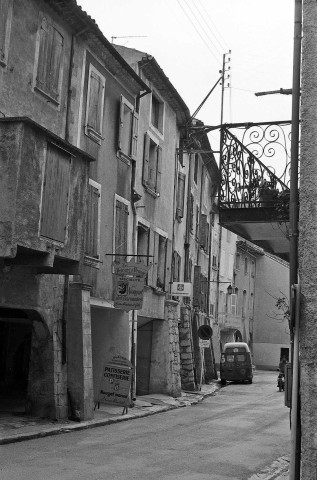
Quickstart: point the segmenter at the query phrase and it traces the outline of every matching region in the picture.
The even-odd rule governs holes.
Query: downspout
[[[290,187],[290,239],[290,300],[292,297],[292,290],[298,282],[298,219],[299,215],[298,208],[299,199],[298,188],[298,166],[299,144],[300,88],[301,66],[301,47],[302,25],[302,0],[295,0],[294,19],[294,38],[293,61],[292,110],[291,164]],[[290,471],[289,480],[300,480],[301,442],[301,438],[300,401],[298,384],[299,374],[299,368],[298,349],[294,347],[294,340],[298,341],[300,324],[297,312],[300,296],[296,294],[296,302],[295,311],[291,311],[291,335],[292,365],[293,383],[296,387],[296,392],[293,388],[292,396],[291,423],[291,448]],[[295,360],[295,352],[297,357]]]
[[[133,403],[136,399],[136,374],[137,352],[137,311],[133,309],[132,312],[132,317],[131,340],[131,362],[133,366],[132,376],[131,381],[131,406],[133,406]],[[136,255],[137,253],[137,221],[136,208],[133,199],[131,199],[131,203],[133,215],[133,230],[132,234],[133,248],[133,254]],[[136,165],[135,161],[131,161],[131,169],[132,167],[131,176],[131,194],[134,190],[135,186],[135,175]]]

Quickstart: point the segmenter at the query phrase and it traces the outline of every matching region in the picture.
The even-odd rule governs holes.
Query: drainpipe
[[[290,298],[292,298],[292,291],[298,281],[298,203],[299,199],[298,188],[298,165],[299,143],[300,89],[301,63],[301,46],[302,24],[302,0],[295,0],[294,25],[293,73],[292,98],[292,126],[291,149],[290,202],[290,290]],[[300,480],[301,443],[300,420],[300,409],[298,381],[298,374],[299,370],[298,359],[298,348],[294,348],[299,336],[299,315],[296,313],[299,306],[299,295],[296,295],[296,312],[291,312],[291,338],[292,360],[293,384],[297,389],[293,388],[292,397],[292,405],[291,416],[292,420],[291,429],[292,448],[290,464],[290,480]]]

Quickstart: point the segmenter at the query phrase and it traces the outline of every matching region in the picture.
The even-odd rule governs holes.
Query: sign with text
[[[111,362],[105,364],[103,370],[99,391],[98,399],[97,402],[115,404],[126,406],[129,404],[129,399],[132,373],[133,369],[132,363],[124,357],[118,356],[114,356]]]
[[[207,340],[199,339],[199,347],[202,348],[210,348],[210,340]]]
[[[192,293],[192,283],[177,282],[173,282],[171,288],[171,295],[174,296],[183,296],[190,297]]]
[[[114,271],[113,279],[114,281],[114,307],[122,309],[127,311],[132,310],[138,310],[142,309],[143,301],[143,294],[145,282],[145,277],[150,267],[141,262],[137,262],[133,259],[129,262],[125,262],[113,263]]]

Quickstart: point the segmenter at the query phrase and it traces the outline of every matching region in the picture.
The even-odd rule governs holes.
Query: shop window
[[[67,224],[68,203],[70,175],[71,155],[53,144],[49,143],[47,149],[42,198],[40,235],[64,243],[66,234]]]
[[[101,186],[97,183],[90,179],[88,189],[88,201],[87,224],[86,230],[85,249],[85,255],[90,258],[100,260],[100,213],[101,191]]]
[[[85,134],[98,144],[101,144],[101,140],[103,139],[102,134],[104,107],[105,79],[101,73],[91,64],[89,66],[89,71],[87,95],[85,127]]]
[[[60,104],[60,84],[62,65],[62,60],[64,40],[62,35],[51,21],[47,17],[43,17],[42,20],[39,35],[39,48],[37,64],[37,70],[35,86],[36,89],[43,93],[56,103]]]
[[[146,132],[145,137],[144,151],[143,166],[143,184],[149,192],[158,197],[160,193],[161,182],[162,160],[162,149]]]
[[[138,114],[135,110],[133,105],[126,99],[121,95],[120,104],[119,124],[118,145],[118,151],[119,155],[124,157],[131,158],[136,158],[137,151],[138,131],[138,122],[139,118]]]

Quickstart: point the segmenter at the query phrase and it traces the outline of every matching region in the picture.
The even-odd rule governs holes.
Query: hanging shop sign
[[[190,297],[192,294],[192,283],[182,282],[173,282],[171,286],[171,295],[174,296],[183,296]]]
[[[122,406],[127,407],[130,402],[130,396],[131,378],[133,370],[132,363],[124,357],[120,356],[114,356],[111,362],[104,364],[97,402],[97,404],[102,403],[122,405]]]
[[[137,262],[133,259],[129,262],[113,263],[114,271],[113,279],[114,283],[114,307],[122,309],[126,311],[133,310],[138,310],[142,309],[145,280],[145,277],[150,267],[141,262]]]

